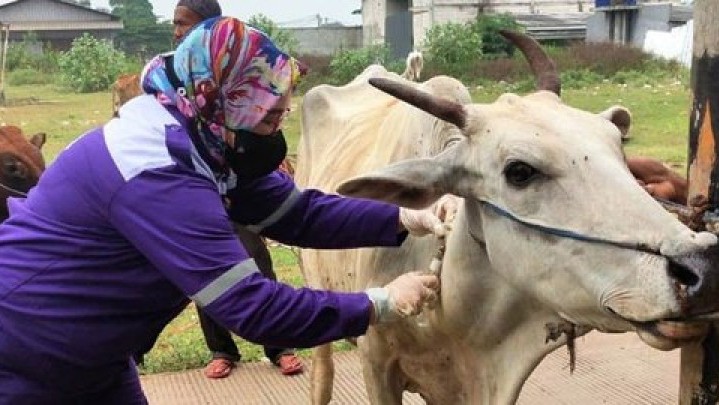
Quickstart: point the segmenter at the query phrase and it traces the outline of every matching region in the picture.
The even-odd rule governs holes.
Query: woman
[[[10,217],[0,228],[0,403],[17,404],[146,404],[131,355],[150,345],[164,326],[192,300],[210,316],[239,335],[257,343],[289,347],[309,347],[337,339],[364,334],[370,324],[417,313],[426,300],[433,298],[439,282],[434,276],[407,273],[381,288],[355,293],[340,293],[292,288],[262,276],[233,233],[223,194],[231,201],[231,217],[276,240],[314,248],[336,248],[400,245],[407,231],[423,235],[439,228],[439,219],[427,211],[406,210],[389,204],[326,195],[316,190],[298,191],[289,177],[273,171],[283,154],[282,137],[278,130],[287,110],[293,84],[301,74],[294,60],[277,49],[264,35],[232,18],[206,20],[185,37],[171,60],[160,56],[146,66],[143,82],[147,94],[133,99],[120,110],[119,117],[77,139],[61,153],[26,199],[10,200]]]

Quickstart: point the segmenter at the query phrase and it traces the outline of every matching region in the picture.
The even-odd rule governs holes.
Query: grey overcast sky
[[[253,15],[261,13],[267,16],[277,23],[284,26],[317,26],[317,13],[321,16],[322,20],[337,21],[347,25],[361,25],[361,16],[350,14],[361,7],[362,0],[219,0],[224,15],[232,16],[242,19],[246,19]],[[150,0],[155,14],[162,18],[171,19],[177,0]],[[93,7],[99,7],[110,9],[108,0],[91,0]]]

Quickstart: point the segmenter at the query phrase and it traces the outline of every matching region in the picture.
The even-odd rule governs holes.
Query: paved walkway
[[[519,403],[525,405],[571,405],[580,404],[651,405],[676,404],[679,385],[679,350],[662,352],[651,349],[631,333],[615,335],[593,333],[577,340],[577,362],[574,374],[570,376],[568,355],[565,349],[561,348],[546,358],[532,375],[523,390]],[[228,404],[257,405],[292,405],[309,403],[309,388],[308,373],[293,377],[283,377],[268,363],[242,364],[228,379],[212,380],[205,378],[200,370],[144,376],[142,382],[151,405],[224,405]],[[358,358],[356,352],[345,352],[335,356],[337,368],[332,405],[362,405],[367,404]],[[424,404],[417,395],[406,394],[404,404]]]

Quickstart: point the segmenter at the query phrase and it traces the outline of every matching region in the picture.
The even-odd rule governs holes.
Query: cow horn
[[[505,30],[500,30],[500,34],[502,35],[520,49],[529,63],[531,69],[534,75],[537,79],[537,88],[540,90],[546,90],[551,91],[558,95],[561,93],[561,82],[554,61],[549,57],[536,40],[525,34],[517,32]]]
[[[426,92],[419,90],[412,86],[402,83],[398,81],[384,78],[370,78],[369,83],[380,90],[408,103],[440,119],[453,124],[464,130],[467,118],[467,114],[464,108],[461,104],[442,98],[434,96]]]

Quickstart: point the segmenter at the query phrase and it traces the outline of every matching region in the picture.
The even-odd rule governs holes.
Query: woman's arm
[[[400,227],[399,208],[392,204],[362,199],[348,198],[324,193],[315,189],[299,190],[290,177],[277,171],[267,176],[249,183],[239,185],[228,194],[230,201],[230,216],[232,220],[246,225],[248,229],[282,242],[304,247],[319,248],[349,248],[375,246],[399,246],[407,235]]]
[[[180,290],[219,322],[239,335],[256,342],[272,345],[292,347],[308,347],[347,337],[362,335],[369,325],[373,306],[366,293],[341,293],[294,288],[263,277],[234,234],[220,197],[211,182],[199,176],[189,176],[169,168],[144,173],[126,183],[113,199],[110,209],[110,221],[127,240],[145,256],[149,262]]]

